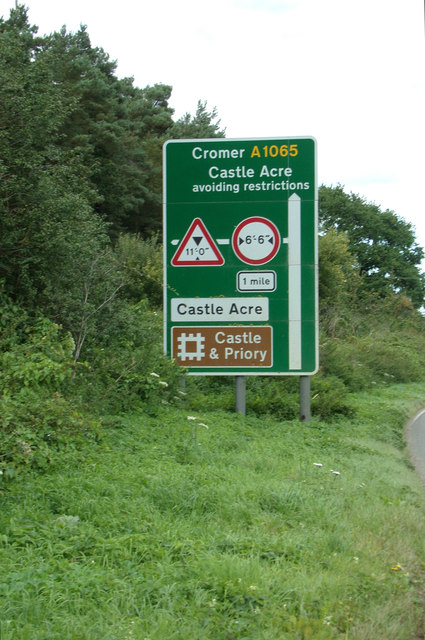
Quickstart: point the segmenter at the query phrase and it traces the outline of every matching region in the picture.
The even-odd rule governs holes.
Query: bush
[[[299,378],[290,376],[284,377],[270,377],[249,377],[247,385],[247,414],[251,413],[257,416],[265,415],[274,417],[280,420],[291,420],[297,418],[299,414]]]
[[[311,394],[311,410],[313,415],[324,419],[328,419],[338,415],[352,416],[355,410],[350,403],[347,389],[342,381],[334,376],[329,376],[324,378],[320,373],[312,377]]]
[[[91,409],[100,413],[125,411],[143,408],[152,414],[163,404],[181,401],[181,396],[178,392],[181,385],[180,381],[184,372],[176,363],[165,358],[162,351],[162,313],[149,309],[147,300],[135,305],[122,301],[105,310],[98,325],[97,339],[89,341],[83,354],[84,362],[78,367],[73,389],[85,403],[90,403]]]
[[[41,468],[50,463],[56,456],[56,451],[65,446],[74,446],[88,439],[96,438],[100,432],[100,422],[95,420],[58,393],[50,394],[25,388],[14,397],[3,393],[0,397],[0,411],[2,426],[0,433],[0,467],[5,468],[9,473],[18,466],[27,465],[35,465]]]
[[[425,336],[418,332],[410,334],[400,329],[391,332],[385,329],[375,329],[363,336],[352,336],[348,339],[326,339],[322,342],[321,361],[323,371],[326,376],[331,375],[340,379],[350,391],[357,391],[368,388],[374,384],[387,384],[391,382],[404,383],[424,379],[425,365]]]
[[[186,406],[193,411],[214,411],[219,410],[230,411],[234,411],[235,407],[235,381],[233,376],[187,376],[186,380],[185,401]]]
[[[125,296],[130,302],[137,303],[147,298],[153,307],[161,307],[163,298],[163,265],[162,246],[156,236],[143,240],[139,235],[127,234],[120,234],[115,250],[116,257],[126,274]]]
[[[281,420],[294,419],[299,413],[299,404],[298,377],[279,377],[247,376],[246,389],[246,409],[247,415],[260,416],[264,415],[276,417]],[[194,411],[205,410],[212,411],[216,410],[235,411],[235,376],[189,376],[187,380],[187,406]]]
[[[248,415],[263,416],[269,416],[281,420],[291,420],[298,419],[300,411],[299,386],[299,376],[272,377],[252,376],[247,376],[246,410]],[[235,407],[235,381],[233,376],[195,377],[189,376],[187,380],[187,407],[194,411],[206,410],[211,411],[217,410],[234,411]],[[335,415],[351,415],[353,411],[348,399],[348,391],[342,381],[335,377],[325,378],[319,373],[311,377],[311,406],[313,415],[328,419]]]
[[[63,394],[69,384],[72,368],[73,341],[69,334],[62,332],[59,326],[41,316],[31,319],[20,307],[4,297],[0,305],[2,330],[0,346],[0,469],[4,476],[12,474],[16,466],[32,464],[44,465],[52,458],[54,449],[71,439],[77,440],[97,432],[98,424],[78,410]]]
[[[3,392],[18,394],[25,388],[50,390],[57,391],[62,388],[65,380],[69,380],[71,373],[74,342],[69,334],[62,335],[59,326],[44,318],[38,318],[32,326],[27,326],[24,331],[24,338],[16,341],[9,349],[1,351],[0,355],[1,361],[0,382]]]

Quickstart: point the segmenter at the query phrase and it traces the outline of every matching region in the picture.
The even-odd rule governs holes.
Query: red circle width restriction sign
[[[260,265],[269,262],[277,253],[280,247],[280,235],[276,225],[266,218],[260,217],[251,217],[241,221],[234,231],[232,238],[232,243],[233,249],[236,255],[242,262],[252,265]]]

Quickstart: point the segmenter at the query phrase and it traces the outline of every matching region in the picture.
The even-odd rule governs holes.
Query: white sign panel
[[[243,321],[248,322],[269,320],[269,299],[264,297],[226,298],[216,297],[218,298],[173,298],[171,301],[171,318],[173,322],[181,322],[196,321],[209,322],[226,321]]]

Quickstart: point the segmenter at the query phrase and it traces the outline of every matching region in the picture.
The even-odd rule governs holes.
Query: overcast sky
[[[228,138],[314,136],[318,143],[318,164],[319,184],[340,185],[385,209],[390,209],[414,225],[419,244],[425,247],[425,95],[424,0],[223,0],[124,0],[109,3],[100,0],[27,0],[30,22],[39,26],[39,34],[51,33],[65,25],[69,31],[77,31],[81,23],[87,25],[92,45],[101,47],[118,63],[117,76],[133,76],[136,87],[159,83],[171,84],[173,88],[171,103],[177,118],[186,112],[194,113],[198,99],[206,100],[210,108],[216,107]],[[7,18],[15,0],[0,0],[0,15]]]

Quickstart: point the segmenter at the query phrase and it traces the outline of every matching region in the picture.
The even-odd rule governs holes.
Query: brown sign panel
[[[180,365],[188,367],[272,367],[272,326],[244,326],[173,326],[172,331],[172,355]]]

